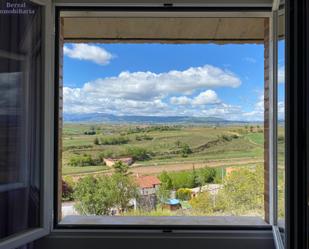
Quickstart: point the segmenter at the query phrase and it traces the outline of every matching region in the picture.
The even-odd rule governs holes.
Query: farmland
[[[127,169],[130,175],[135,177],[152,175],[158,177],[161,181],[160,190],[156,190],[157,198],[162,199],[162,190],[169,192],[167,196],[171,196],[172,191],[190,191],[197,186],[201,187],[205,184],[218,184],[223,187],[218,196],[220,200],[218,206],[210,206],[213,197],[199,195],[189,201],[185,200],[181,202],[182,207],[189,206],[189,210],[183,209],[174,212],[152,209],[148,212],[144,209],[128,210],[124,212],[120,211],[119,215],[162,215],[162,213],[172,215],[263,215],[263,193],[264,131],[260,124],[240,125],[224,125],[220,126],[204,125],[158,125],[113,124],[91,123],[86,124],[70,123],[65,123],[63,130],[62,167],[62,174],[65,180],[79,182],[77,189],[87,189],[92,183],[91,176],[101,180],[107,184],[102,191],[108,187],[109,176],[114,176],[117,169],[106,164],[106,158],[132,158],[133,162]],[[279,127],[278,134],[279,217],[284,217],[284,190],[283,186],[284,176],[284,128]],[[251,191],[256,191],[256,197],[248,196],[248,200],[242,202],[243,207],[235,204],[239,199]],[[227,171],[231,169],[243,169],[227,179]],[[203,174],[214,174],[207,181]],[[108,207],[104,212],[109,215],[113,207]],[[90,195],[82,192],[79,197],[82,198]],[[91,208],[93,201],[85,206]],[[90,187],[90,194],[95,187]],[[234,201],[229,201],[232,194]],[[93,215],[97,212],[89,210]],[[240,190],[235,192],[235,188]],[[247,185],[244,189],[243,184]]]
[[[146,157],[135,161],[131,168],[132,171],[136,173],[140,172],[154,174],[158,173],[161,169],[174,171],[187,170],[193,167],[223,167],[252,164],[263,163],[264,154],[264,134],[262,129],[259,125],[243,126],[215,126],[201,125],[197,126],[189,125],[142,125],[138,126],[134,125],[114,124],[82,124],[68,123],[64,125],[63,134],[63,175],[77,175],[94,172],[97,173],[109,171],[109,167],[105,166],[102,157],[112,157],[131,156],[129,151],[133,149],[142,150]],[[73,157],[85,155],[90,156],[93,162],[86,166],[82,167],[75,167],[69,164]],[[113,140],[114,142],[107,143],[107,140]],[[116,141],[122,138],[119,143]]]

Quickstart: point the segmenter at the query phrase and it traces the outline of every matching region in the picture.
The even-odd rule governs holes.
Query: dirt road
[[[134,174],[145,175],[153,175],[160,174],[162,171],[171,172],[190,170],[194,167],[195,169],[204,168],[205,166],[210,167],[228,167],[232,166],[251,165],[263,163],[263,159],[241,158],[237,158],[235,159],[205,162],[201,163],[197,162],[193,163],[194,162],[185,162],[172,164],[160,165],[138,166],[134,166],[134,165],[130,168],[130,172]],[[112,174],[112,170],[101,172],[92,172],[79,174],[73,176],[73,179],[76,180],[86,175],[108,175]]]

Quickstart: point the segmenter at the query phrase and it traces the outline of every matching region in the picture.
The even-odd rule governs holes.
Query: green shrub
[[[182,157],[187,157],[190,153],[191,155],[192,151],[189,145],[187,144],[182,144],[181,147],[181,151]]]
[[[95,145],[99,145],[100,143],[98,137],[95,137],[94,142]]]
[[[224,134],[220,136],[220,139],[223,141],[232,141],[232,137],[228,135]]]
[[[264,187],[263,166],[257,166],[256,169],[240,168],[239,170],[231,172],[225,179],[223,184],[223,188],[219,196],[221,199],[221,203],[225,203],[224,204],[226,211],[234,215],[240,215],[252,212],[252,211],[256,212],[263,213]]]
[[[70,201],[74,200],[73,194],[74,192],[74,185],[73,180],[69,179],[62,179],[62,201]]]
[[[78,200],[75,205],[76,210],[82,215],[110,215],[112,208],[117,208],[120,213],[125,211],[128,207],[131,199],[138,198],[138,189],[133,179],[129,176],[125,176],[118,173],[111,176],[102,176],[96,178],[92,176],[87,176],[81,179],[76,186],[74,194],[75,200]]]
[[[86,149],[93,148],[93,145],[69,145],[71,146],[67,146],[63,147],[63,151],[71,150],[82,149]]]
[[[278,138],[278,142],[284,142],[285,140],[285,139],[284,135],[279,135]]]
[[[87,154],[82,154],[84,155],[76,155],[70,158],[68,165],[71,166],[76,167],[93,166],[101,164],[99,159],[93,159],[91,155]]]
[[[145,148],[139,147],[129,147],[127,150],[127,154],[133,158],[135,160],[142,161],[150,159],[150,156],[148,152]]]
[[[212,196],[207,192],[202,192],[204,193],[199,193],[197,196],[192,198],[189,202],[189,203],[192,207],[192,209],[200,213],[204,214],[208,214],[213,213],[214,206],[214,202]]]
[[[87,135],[95,135],[96,133],[96,131],[92,130],[88,130],[90,131],[85,131],[84,134]]]
[[[161,182],[161,185],[165,184],[165,188],[170,190],[173,189],[188,188],[192,188],[205,185],[205,184],[210,183],[214,183],[215,180],[217,176],[217,172],[215,169],[211,168],[204,168],[200,169],[196,169],[198,170],[193,169],[192,171],[170,172],[168,173],[164,171],[159,175],[159,178]]]
[[[124,136],[110,136],[106,137],[100,138],[100,144],[105,145],[114,145],[127,144],[129,142],[129,138],[128,138]]]
[[[191,198],[192,191],[190,189],[186,188],[181,188],[177,190],[176,193],[176,198],[181,200],[186,201],[190,200]]]
[[[135,138],[137,141],[149,140],[153,140],[153,137],[150,136],[146,134],[141,134],[143,135],[136,135]]]

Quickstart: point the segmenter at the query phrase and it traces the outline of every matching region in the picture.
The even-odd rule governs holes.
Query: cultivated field
[[[174,171],[189,170],[193,168],[210,167],[226,167],[242,165],[243,166],[263,163],[264,157],[264,138],[263,127],[258,124],[228,126],[192,125],[146,125],[102,124],[79,124],[72,123],[64,125],[63,134],[63,175],[80,175],[92,173],[108,173],[112,169],[104,164],[102,158],[113,157],[136,156],[134,164],[130,166],[132,172],[146,174],[157,174],[163,171]],[[90,162],[85,166],[72,166],[72,158],[81,156],[91,158]],[[279,128],[279,133],[283,133],[282,128]],[[282,156],[279,155],[279,161],[282,161]]]

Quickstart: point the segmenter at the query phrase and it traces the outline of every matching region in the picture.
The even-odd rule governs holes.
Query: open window
[[[267,229],[275,228],[275,237],[284,231],[284,148],[285,144],[283,111],[284,104],[282,51],[284,46],[283,6],[272,12],[268,8],[237,12],[214,12],[201,8],[124,8],[56,8],[56,82],[52,84],[53,75],[52,12],[49,0],[26,1],[20,3],[1,1],[0,18],[0,48],[0,216],[0,245],[4,248],[14,248],[48,234],[52,220],[55,228],[181,228]],[[228,58],[224,64],[222,57]]]
[[[47,156],[45,152],[50,149],[48,137],[44,132],[49,125],[45,126],[48,115],[45,109],[45,92],[52,90],[44,84],[50,80],[51,68],[50,39],[49,32],[51,27],[45,20],[50,18],[51,5],[47,1],[1,1],[0,8],[0,126],[0,238],[0,248],[15,248],[48,234],[49,228],[48,203],[51,186],[46,182],[50,173],[45,169],[52,164],[52,158]]]
[[[57,182],[56,224],[60,227],[84,227],[88,225],[102,227],[160,227],[165,226],[182,227],[225,226],[270,228],[274,223],[276,212],[274,208],[276,187],[271,179],[277,175],[273,166],[273,149],[274,111],[272,95],[275,87],[272,81],[273,38],[272,19],[269,12],[246,12],[242,13],[177,10],[170,11],[127,9],[123,11],[96,9],[84,11],[66,8],[58,11],[58,79],[56,88],[58,92],[56,131],[58,135],[56,176]],[[130,179],[138,196],[125,196],[125,207],[111,199],[130,187],[116,193],[123,181],[116,173],[121,173]],[[108,188],[115,193],[111,194],[106,192]]]

